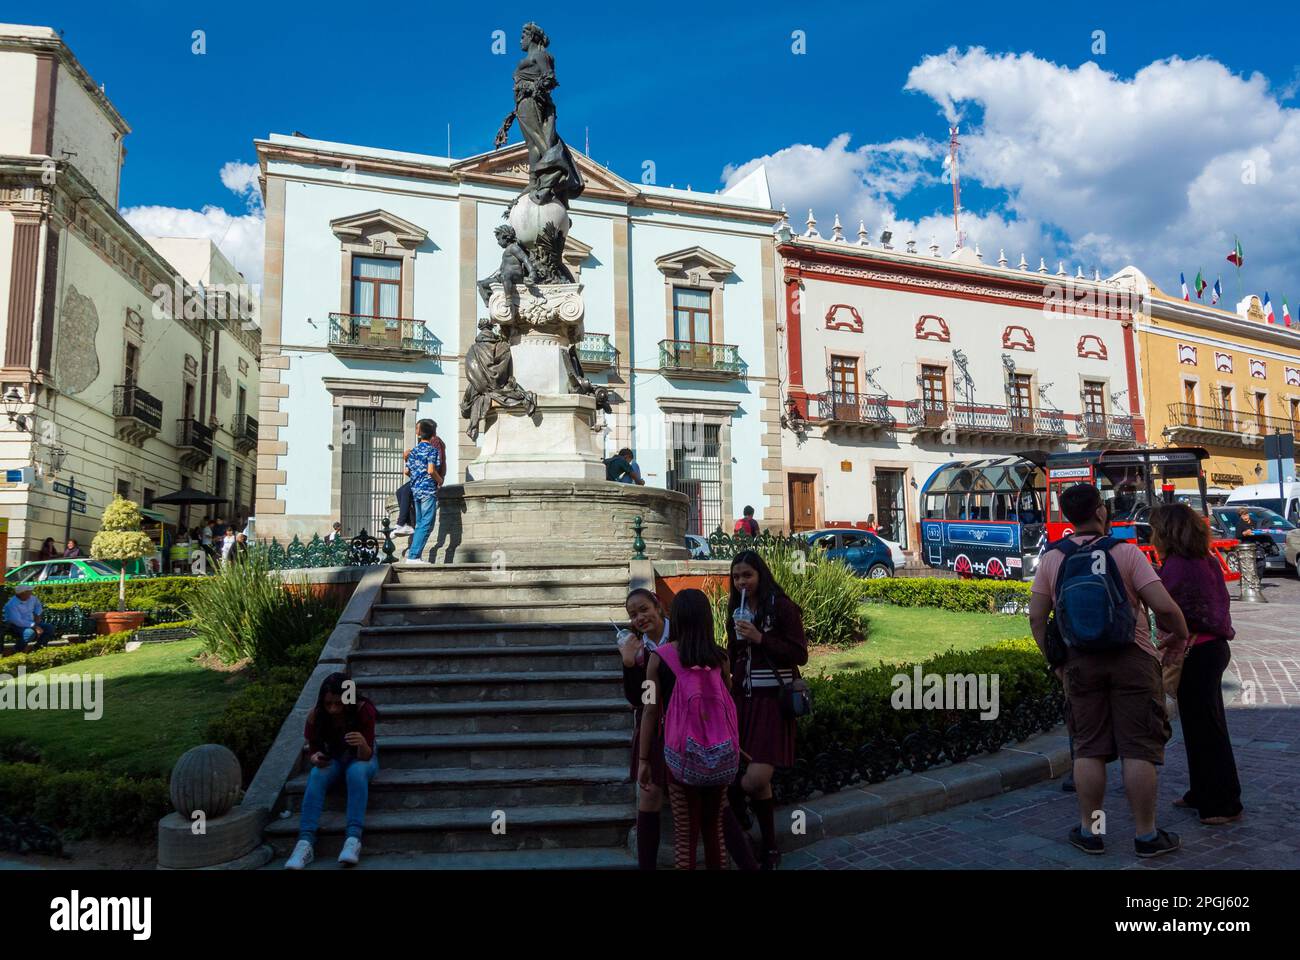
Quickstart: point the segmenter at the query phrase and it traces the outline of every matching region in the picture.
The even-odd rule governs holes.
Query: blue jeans
[[[411,489],[409,481],[400,486],[395,493],[398,506],[397,526],[414,526],[413,519],[413,497]]]
[[[433,529],[437,508],[437,500],[436,496],[425,498],[415,498],[415,530],[408,548],[407,559],[413,560],[420,558]]]
[[[334,759],[328,767],[312,767],[302,804],[299,838],[315,845],[317,830],[327,791],[341,776],[345,776],[347,788],[346,821],[346,836],[360,839],[363,831],[370,781],[378,770],[378,755],[376,749],[368,761],[349,759]]]
[[[9,630],[15,638],[15,653],[22,653],[33,640],[37,640],[35,649],[39,649],[48,642],[48,629],[39,635],[39,641],[36,627],[21,628],[9,623]]]

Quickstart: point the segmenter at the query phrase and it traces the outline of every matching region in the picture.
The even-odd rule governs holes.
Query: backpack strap
[[[669,669],[675,677],[680,677],[683,669],[681,662],[676,650],[671,643],[665,643],[656,648],[654,654],[658,655],[663,663],[667,665]]]

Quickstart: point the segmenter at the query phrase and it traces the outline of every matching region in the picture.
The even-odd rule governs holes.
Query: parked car
[[[1230,502],[1212,509],[1211,514],[1234,538],[1252,540],[1259,546],[1266,570],[1286,571],[1289,565],[1294,571],[1294,564],[1288,564],[1283,548],[1289,532],[1297,529],[1295,525],[1271,509],[1258,506],[1248,506],[1240,502]]]
[[[685,534],[685,545],[688,550],[691,559],[709,559],[711,556],[711,550],[707,538],[700,535],[692,534]]]
[[[870,532],[856,529],[835,529],[808,532],[803,535],[813,549],[814,555],[820,554],[835,559],[841,559],[858,575],[870,578],[881,578],[895,575],[895,550],[901,557],[901,549]]]
[[[1290,480],[1280,485],[1276,482],[1244,485],[1233,490],[1227,499],[1225,506],[1229,507],[1246,506],[1260,507],[1270,509],[1294,524],[1300,524],[1300,481]]]
[[[1300,526],[1298,528],[1288,531],[1284,545],[1284,554],[1286,562],[1300,574]]]
[[[120,572],[97,560],[79,558],[28,562],[12,569],[5,574],[5,582],[10,584],[27,583],[34,585],[106,581],[118,581]],[[141,575],[127,574],[127,580],[140,579]]]

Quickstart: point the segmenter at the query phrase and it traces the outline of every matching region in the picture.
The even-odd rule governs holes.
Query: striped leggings
[[[676,870],[695,870],[697,842],[703,832],[706,870],[723,870],[727,867],[723,832],[722,813],[726,806],[726,787],[690,787],[677,782],[669,775],[668,790],[674,822],[674,857]]]

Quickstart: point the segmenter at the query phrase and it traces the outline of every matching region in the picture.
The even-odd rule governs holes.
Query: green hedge
[[[61,772],[33,762],[0,763],[0,808],[12,817],[30,816],[40,823],[74,837],[129,838],[143,841],[156,836],[158,820],[171,811],[168,781],[162,778],[132,779],[91,770]]]
[[[28,672],[37,671],[108,654],[122,652],[133,635],[133,631],[123,631],[91,639],[82,643],[76,643],[58,647],[45,647],[32,652],[16,653],[0,659],[0,674],[14,675],[19,666],[25,667]]]
[[[126,604],[128,610],[148,610],[160,607],[188,610],[190,598],[206,578],[170,576],[128,580],[126,584]],[[77,605],[98,611],[116,610],[118,606],[118,581],[96,581],[98,582],[54,585],[36,585],[35,590],[43,605],[55,607]],[[6,601],[13,594],[13,584],[4,584],[0,591],[0,602]]]
[[[937,578],[886,578],[865,581],[863,588],[864,600],[907,607],[930,607],[963,612],[1022,613],[1027,611],[1031,587],[1030,583],[1022,581],[972,580]]]
[[[961,719],[960,711],[895,710],[890,702],[895,689],[892,679],[897,674],[913,675],[912,664],[883,664],[875,668],[807,678],[814,696],[814,715],[799,721],[797,751],[802,756],[811,756],[838,747],[856,747],[881,736],[900,740],[924,725],[951,724]],[[1008,716],[1022,700],[1043,698],[1059,686],[1032,638],[1002,641],[974,651],[941,653],[922,662],[922,674],[997,674],[999,679],[998,700],[1000,716]]]

